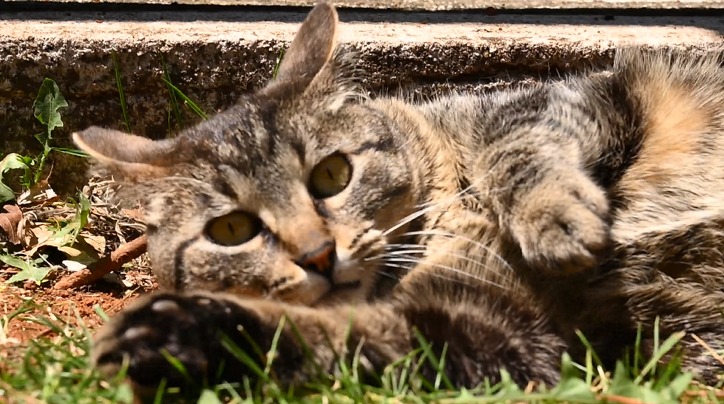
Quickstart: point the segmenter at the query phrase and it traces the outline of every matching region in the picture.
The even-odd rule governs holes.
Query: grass
[[[91,334],[82,317],[76,313],[71,322],[52,312],[49,316],[40,316],[27,314],[35,304],[28,300],[14,312],[0,317],[0,343],[9,355],[0,368],[0,402],[23,403],[130,403],[132,398],[131,390],[119,380],[103,381],[98,373],[89,366],[89,358]],[[14,346],[6,338],[7,325],[11,320],[37,323],[47,328],[52,337],[42,337],[31,340],[23,347]]]
[[[320,374],[317,381],[296,390],[285,389],[275,384],[270,374],[271,364],[267,362],[256,367],[261,382],[255,385],[249,382],[239,385],[223,384],[205,389],[197,402],[204,404],[227,402],[281,403],[322,402],[462,403],[496,403],[500,402],[547,403],[567,402],[636,404],[640,403],[715,402],[722,399],[715,388],[702,386],[693,381],[692,375],[681,371],[676,359],[663,366],[657,359],[676,352],[676,345],[684,334],[678,334],[660,342],[651,360],[645,361],[636,353],[630,360],[620,362],[611,372],[603,369],[591,351],[583,364],[577,364],[565,355],[562,361],[561,381],[557,386],[519,389],[504,372],[501,383],[485,384],[470,390],[451,390],[443,374],[432,380],[425,380],[417,372],[420,359],[442,366],[443,358],[435,358],[420,335],[422,348],[403,357],[386,369],[375,385],[364,384],[357,372],[357,358],[350,363],[340,363],[334,375]],[[31,314],[32,302],[27,302],[14,312],[0,317],[0,345],[4,342],[9,321],[24,321],[44,325],[52,335],[34,339],[21,349],[16,349],[0,368],[0,402],[19,403],[132,403],[132,393],[120,376],[110,380],[103,380],[89,364],[91,333],[82,317],[75,312],[68,321],[53,313],[43,316]],[[245,352],[234,352],[235,347],[229,347],[240,360],[250,360]],[[156,402],[168,402],[168,397],[160,390]]]

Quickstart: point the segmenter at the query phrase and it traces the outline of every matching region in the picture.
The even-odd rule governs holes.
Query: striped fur
[[[585,352],[575,333],[581,329],[609,365],[629,347],[640,327],[645,349],[653,349],[653,324],[659,316],[661,338],[683,330],[683,365],[708,382],[722,374],[722,365],[694,340],[694,333],[715,349],[724,349],[724,238],[724,71],[720,52],[697,56],[670,51],[620,50],[613,67],[561,80],[480,96],[458,94],[416,105],[396,98],[365,99],[354,90],[353,56],[335,51],[336,11],[323,1],[310,13],[282,63],[279,76],[259,92],[246,96],[235,106],[173,139],[158,142],[95,127],[74,135],[76,143],[119,179],[127,197],[144,200],[153,268],[165,292],[145,298],[123,312],[97,335],[95,362],[107,372],[117,371],[125,356],[131,358],[128,374],[141,396],[165,377],[172,385],[185,383],[160,353],[165,350],[178,357],[192,376],[236,381],[253,374],[221,347],[220,331],[244,348],[251,349],[240,328],[267,349],[282,316],[294,322],[304,341],[288,326],[283,330],[274,374],[284,384],[301,384],[314,375],[302,362],[305,343],[322,370],[333,371],[336,359],[347,358],[360,346],[360,364],[366,372],[377,372],[419,344],[412,330],[419,329],[438,352],[447,344],[446,374],[457,386],[473,386],[487,379],[498,380],[504,368],[523,386],[531,380],[551,384],[558,380],[560,356],[566,350],[581,360]],[[215,245],[205,234],[211,220],[235,211],[251,213],[261,225],[258,235],[236,246]],[[310,190],[310,174],[321,160],[335,154],[343,155],[352,166],[351,183],[333,197],[315,198]],[[304,258],[325,246],[334,245],[328,273],[304,264]]]

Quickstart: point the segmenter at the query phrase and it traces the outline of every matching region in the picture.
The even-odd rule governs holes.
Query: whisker
[[[404,263],[406,262],[416,264],[422,264],[431,266],[435,268],[447,270],[456,274],[466,277],[498,287],[502,289],[506,289],[503,285],[499,284],[488,279],[482,278],[473,274],[458,269],[450,266],[423,260],[403,258],[393,258],[385,262],[394,263]]]
[[[433,210],[434,206],[430,206],[419,210],[403,218],[396,224],[386,230],[381,235],[386,236],[393,232],[397,230],[401,227],[407,224]]]
[[[388,278],[396,280],[398,280],[402,278],[396,274],[381,270],[376,270],[377,273]],[[389,266],[393,267],[397,267],[403,269],[409,270],[409,268],[398,265],[392,264]]]
[[[429,275],[437,278],[461,284],[465,283],[461,280],[457,278],[449,277],[442,274],[436,273],[429,273]],[[395,267],[403,269],[408,269],[407,267],[400,265],[393,264],[389,264],[390,267]],[[384,275],[388,275],[388,274],[380,272],[380,273]],[[395,279],[399,279],[396,276]]]
[[[457,200],[472,188],[472,184],[465,188],[441,200],[432,201],[418,205],[420,209],[399,220],[397,223],[383,232],[383,237],[397,230],[401,227],[426,214],[437,209],[442,209],[453,202]]]
[[[404,255],[407,253],[423,253],[426,251],[424,250],[394,250],[396,251],[385,252],[374,256],[368,257],[363,260],[368,261],[370,261],[379,259],[394,255]]]
[[[405,235],[422,235],[439,236],[451,238],[457,238],[465,241],[470,243],[476,247],[490,254],[494,258],[504,265],[508,269],[512,271],[513,269],[507,261],[503,257],[488,246],[480,242],[469,237],[458,234],[443,231],[439,230],[423,230],[421,231],[414,231],[405,233]]]
[[[449,252],[444,252],[439,254],[460,259],[470,263],[474,264],[479,267],[484,267],[485,263],[465,255],[456,253],[451,251]],[[388,253],[386,256],[382,257],[382,259],[404,257],[412,259],[416,259],[414,256],[406,255],[409,253],[413,253],[421,254],[426,251],[401,250]]]

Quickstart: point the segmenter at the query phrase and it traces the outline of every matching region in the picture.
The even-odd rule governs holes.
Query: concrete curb
[[[259,87],[269,78],[277,58],[295,32],[305,13],[287,12],[232,12],[58,13],[4,13],[0,18],[0,118],[4,132],[0,141],[0,155],[32,146],[30,135],[40,131],[32,115],[32,104],[43,77],[54,78],[71,106],[63,111],[65,127],[59,134],[59,145],[67,144],[67,134],[94,124],[121,128],[122,119],[111,56],[116,53],[134,132],[157,138],[169,135],[169,95],[162,79],[165,66],[175,84],[210,113],[233,103],[241,93]],[[697,50],[721,46],[724,21],[719,17],[617,17],[608,19],[592,15],[497,16],[423,13],[394,14],[342,11],[341,44],[358,52],[361,66],[369,74],[364,84],[374,92],[413,86],[422,95],[450,87],[464,87],[479,91],[521,79],[535,79],[566,73],[594,63],[609,61],[615,45],[634,44],[661,47],[671,46]],[[53,173],[69,179],[68,186],[76,186],[69,172],[77,170],[73,163],[58,161]],[[186,113],[187,122],[198,118]]]
[[[413,10],[417,11],[468,10],[477,9],[500,10],[560,10],[583,9],[645,9],[652,10],[685,9],[689,10],[696,9],[704,10],[724,7],[724,3],[720,0],[448,0],[444,1],[436,0],[337,0],[333,3],[339,8],[355,8]],[[312,7],[317,0],[5,0],[9,3],[49,3],[108,4],[175,5],[212,6],[273,6],[296,7]]]

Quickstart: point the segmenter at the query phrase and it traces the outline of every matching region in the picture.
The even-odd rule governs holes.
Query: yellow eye
[[[242,244],[254,238],[261,231],[261,223],[258,218],[248,213],[236,211],[211,220],[208,224],[205,231],[208,238],[216,244],[227,246],[233,246]]]
[[[315,166],[311,173],[309,184],[310,191],[313,196],[321,199],[333,196],[339,193],[346,188],[350,181],[352,172],[352,168],[348,160],[342,155],[335,154],[327,157]]]

